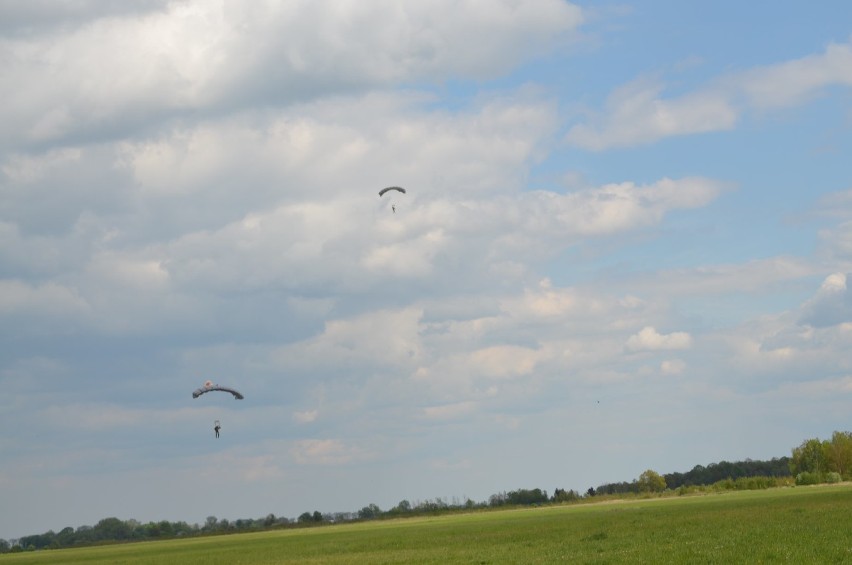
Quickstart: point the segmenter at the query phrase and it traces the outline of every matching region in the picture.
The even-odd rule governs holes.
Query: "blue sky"
[[[852,256],[852,188],[847,157],[852,151],[852,11],[845,2],[787,4],[718,2],[695,7],[682,2],[572,3],[557,0],[425,3],[312,1],[251,3],[150,0],[120,4],[96,1],[0,3],[0,82],[9,95],[0,112],[0,247],[0,427],[0,538],[96,523],[102,517],[190,521],[356,510],[372,502],[387,510],[402,500],[473,498],[518,488],[577,489],[719,461],[782,456],[806,439],[850,429],[852,305],[847,282]],[[207,379],[241,390],[245,401],[211,393],[193,401],[190,393]],[[391,184],[409,189],[378,198],[378,190]],[[214,440],[212,425],[222,421],[222,438]]]

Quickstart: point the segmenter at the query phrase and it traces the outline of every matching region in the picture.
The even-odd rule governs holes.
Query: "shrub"
[[[828,483],[838,483],[842,481],[842,478],[840,474],[836,472],[828,472],[824,480]]]
[[[751,477],[741,477],[735,480],[735,486],[736,490],[761,490],[778,486],[778,482],[775,477],[759,476],[755,476]]]
[[[717,491],[724,490],[732,490],[736,487],[734,482],[731,478],[728,478],[718,481],[712,485],[713,489]]]
[[[819,474],[814,472],[800,472],[796,477],[796,485],[811,485],[818,484],[821,482]]]

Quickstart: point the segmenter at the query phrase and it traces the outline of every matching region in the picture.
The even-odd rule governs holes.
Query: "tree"
[[[725,461],[717,463],[712,463],[707,466],[695,465],[691,471],[669,473],[662,475],[666,482],[666,487],[673,490],[683,486],[711,485],[729,478],[735,480],[744,477],[754,477],[758,476],[773,477],[787,477],[791,475],[788,456],[765,461],[745,459],[747,460],[730,463]]]
[[[370,519],[379,517],[381,510],[376,504],[372,503],[358,511],[359,518],[364,519]]]
[[[95,540],[94,531],[92,527],[87,525],[83,525],[76,528],[75,533],[75,543],[89,543]]]
[[[398,503],[398,505],[393,509],[397,512],[402,513],[406,513],[411,511],[411,503],[406,499],[404,499]]]
[[[174,529],[172,523],[167,520],[162,520],[157,523],[157,528],[159,532],[159,535],[170,536],[175,534]]]
[[[75,532],[74,528],[69,526],[64,528],[58,532],[57,536],[57,540],[60,546],[67,547],[73,544],[75,540]]]
[[[552,501],[557,502],[570,502],[579,499],[579,495],[573,490],[565,490],[560,488],[556,488],[552,497]]]
[[[19,545],[25,549],[30,550],[48,548],[54,540],[55,532],[49,531],[44,534],[39,534],[21,537],[18,541]]]
[[[546,503],[548,500],[548,496],[546,491],[542,491],[539,487],[534,489],[520,489],[506,493],[506,504],[519,505],[529,505]]]
[[[835,431],[827,447],[826,452],[827,465],[829,469],[838,473],[844,478],[848,478],[852,477],[852,432],[845,432]]]
[[[304,512],[296,519],[300,523],[305,523],[312,522],[313,520],[312,514],[309,512]]]
[[[799,447],[793,449],[790,464],[790,470],[793,475],[797,475],[803,472],[813,473],[820,475],[826,471],[826,453],[829,442],[823,442],[815,438],[804,441]]]
[[[126,540],[131,538],[132,529],[127,523],[114,517],[101,519],[93,528],[96,540]]]
[[[666,481],[662,476],[654,471],[649,469],[643,472],[639,477],[637,483],[640,492],[663,492],[666,488]]]

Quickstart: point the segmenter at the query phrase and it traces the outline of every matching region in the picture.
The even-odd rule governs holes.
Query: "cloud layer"
[[[852,245],[844,93],[849,92],[850,44],[818,38],[823,48],[744,69],[735,65],[684,84],[671,72],[628,67],[622,41],[635,45],[648,66],[657,61],[630,11],[599,11],[557,0],[405,4],[386,1],[223,3],[147,0],[123,4],[95,1],[0,6],[0,82],[9,94],[0,117],[0,380],[6,392],[0,400],[0,503],[19,510],[0,520],[0,538],[94,523],[104,517],[201,521],[207,516],[246,517],[354,510],[373,502],[384,508],[405,500],[464,495],[478,500],[511,488],[587,488],[601,482],[629,480],[650,467],[664,473],[719,459],[778,457],[807,434],[827,433],[848,421],[850,311],[847,285]],[[245,401],[190,394],[208,378],[242,391]],[[581,89],[610,93],[600,107],[583,113]],[[406,186],[407,194],[377,195],[388,185]],[[212,420],[222,421],[222,438],[212,439]]]

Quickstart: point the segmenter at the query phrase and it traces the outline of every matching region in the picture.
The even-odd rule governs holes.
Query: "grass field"
[[[333,526],[49,551],[0,555],[0,565],[24,563],[199,564],[235,564],[454,563],[477,564],[500,563],[801,563],[852,563],[852,485],[841,485],[733,492],[724,494],[570,505],[358,523]]]

